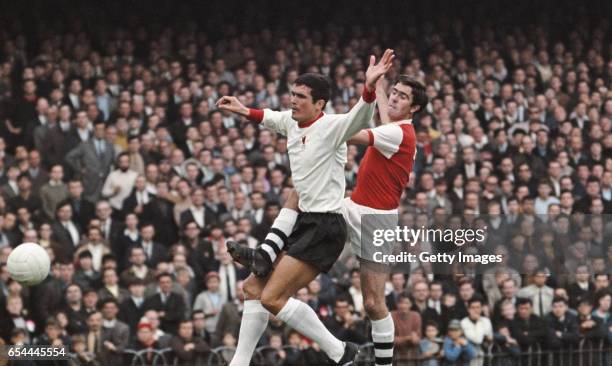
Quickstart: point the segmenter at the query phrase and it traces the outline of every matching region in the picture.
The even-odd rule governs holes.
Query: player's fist
[[[223,96],[216,102],[216,106],[221,110],[225,110],[245,116],[248,116],[250,110],[242,104],[236,97],[230,96]]]

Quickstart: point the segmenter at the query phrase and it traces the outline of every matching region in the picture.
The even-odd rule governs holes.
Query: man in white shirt
[[[528,286],[521,288],[517,294],[517,297],[526,298],[530,299],[532,301],[534,312],[537,316],[543,317],[551,311],[554,294],[554,290],[546,285],[546,282],[548,278],[548,272],[545,268],[541,268],[536,271],[532,284]]]
[[[551,184],[548,179],[542,178],[539,182],[537,187],[538,195],[535,200],[534,207],[536,215],[540,215],[545,216],[548,212],[548,207],[552,204],[561,204],[558,198],[554,196],[551,196],[552,190]]]
[[[493,329],[490,320],[486,317],[482,316],[482,299],[476,296],[468,301],[468,317],[463,318],[461,321],[461,326],[466,338],[474,345],[477,355],[478,356],[470,361],[470,366],[481,366],[484,362],[484,352],[482,347],[484,342],[489,342],[493,340]]]
[[[117,211],[121,211],[124,201],[131,193],[136,179],[138,175],[137,173],[129,169],[130,161],[128,153],[121,153],[117,159],[117,163],[118,169],[117,169],[110,173],[105,182],[102,191],[102,195],[108,198],[108,200],[112,208]]]
[[[321,75],[307,74],[299,76],[292,88],[292,111],[282,112],[248,109],[235,97],[222,97],[217,104],[219,108],[239,114],[261,123],[266,127],[286,136],[292,171],[292,178],[299,197],[299,207],[302,212],[298,219],[297,210],[283,209],[276,221],[280,227],[272,227],[270,234],[283,241],[287,238],[287,253],[279,257],[277,265],[268,280],[251,277],[256,286],[245,286],[246,301],[239,338],[248,340],[239,346],[230,366],[248,365],[256,343],[265,329],[269,311],[298,331],[320,345],[322,350],[336,363],[341,365],[353,361],[357,353],[357,345],[341,342],[326,329],[312,308],[306,304],[291,297],[299,289],[309,284],[319,273],[328,271],[341,253],[347,236],[346,223],[341,213],[345,187],[344,167],[347,152],[346,141],[369,123],[374,113],[375,89],[376,81],[392,67],[393,51],[387,49],[377,65],[372,55],[366,75],[366,84],[362,98],[347,114],[327,115],[322,112],[330,96],[330,82]]]

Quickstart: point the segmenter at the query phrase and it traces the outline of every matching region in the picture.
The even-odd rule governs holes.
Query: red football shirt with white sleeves
[[[416,155],[416,135],[411,120],[382,125],[368,130],[369,138],[369,145],[359,167],[356,187],[351,196],[351,200],[360,205],[383,210],[390,210],[398,208],[403,190],[409,181],[409,176],[413,169],[414,160]]]

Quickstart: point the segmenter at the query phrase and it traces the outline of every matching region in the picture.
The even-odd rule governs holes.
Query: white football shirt
[[[373,116],[375,108],[375,102],[367,102],[361,97],[359,102],[346,114],[323,114],[308,127],[300,128],[295,120],[291,118],[292,111],[277,112],[266,108],[263,112],[263,118],[261,122],[263,126],[286,136],[293,183],[299,195],[299,209],[304,212],[327,212],[340,213],[345,192],[345,183],[344,166],[347,160],[347,148],[346,141],[359,131],[367,126]]]

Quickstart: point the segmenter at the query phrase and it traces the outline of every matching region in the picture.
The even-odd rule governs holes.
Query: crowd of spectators
[[[612,52],[610,21],[582,8],[561,5],[536,22],[516,14],[510,21],[497,9],[498,23],[483,14],[475,20],[465,11],[437,16],[436,9],[398,7],[326,10],[323,4],[276,13],[270,3],[149,6],[141,12],[122,3],[66,5],[66,13],[42,16],[35,10],[19,9],[29,15],[10,17],[4,13],[0,28],[0,335],[7,344],[68,344],[85,364],[121,364],[122,351],[171,347],[180,363],[189,364],[216,346],[235,347],[244,299],[241,286],[248,273],[231,259],[224,244],[228,238],[255,247],[265,236],[292,186],[285,138],[214,107],[220,95],[237,95],[246,106],[290,110],[290,85],[301,72],[325,73],[333,83],[326,113],[346,113],[359,100],[368,54],[380,55],[388,47],[395,49],[395,65],[388,80],[405,73],[425,84],[429,100],[428,108],[413,121],[417,132],[416,166],[400,206],[400,225],[488,227],[486,243],[474,250],[503,255],[503,263],[461,267],[437,275],[432,267],[415,263],[394,269],[389,277],[387,301],[396,324],[396,358],[425,357],[429,365],[477,360],[484,344],[496,343],[508,352],[517,352],[537,343],[554,350],[576,345],[583,339],[612,341]],[[369,341],[356,258],[347,253],[329,274],[323,274],[295,296],[311,305],[338,338],[363,344]],[[52,258],[52,272],[45,282],[29,289],[10,279],[5,263],[11,249],[22,242],[39,242]],[[273,319],[260,343],[279,350],[275,364],[318,364],[324,358],[317,345]],[[353,189],[364,149],[350,145],[346,165],[347,194]],[[50,5],[37,2],[39,13],[51,14]],[[286,344],[304,350],[298,354],[282,350]],[[372,24],[374,14],[388,14]]]

